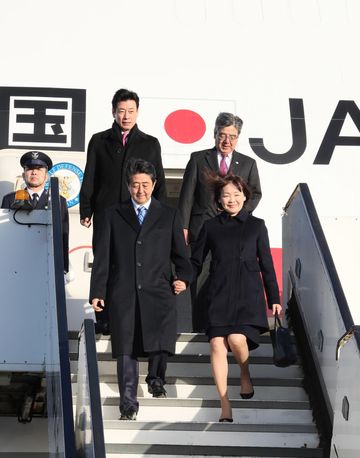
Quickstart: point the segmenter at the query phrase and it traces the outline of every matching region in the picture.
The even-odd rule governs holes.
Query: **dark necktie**
[[[129,131],[124,131],[122,138],[122,142],[123,146],[125,146],[127,142],[127,138]]]
[[[137,210],[138,214],[138,220],[140,225],[142,225],[145,217],[146,208],[142,206],[140,208],[139,206]]]
[[[222,155],[222,157],[220,163],[219,171],[221,176],[225,176],[227,174],[228,168],[227,164],[226,163],[226,155]]]
[[[37,193],[33,193],[31,201],[31,203],[34,209],[35,207],[36,209],[37,203],[38,205],[39,195]]]

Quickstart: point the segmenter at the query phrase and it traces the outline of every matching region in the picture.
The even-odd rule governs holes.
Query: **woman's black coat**
[[[210,268],[209,285],[207,300],[207,317],[209,326],[228,326],[238,324],[256,325],[262,333],[268,330],[264,292],[264,286],[269,308],[274,304],[279,302],[279,291],[272,259],[266,227],[263,220],[250,215],[243,208],[235,217],[231,217],[225,212],[205,222],[193,250],[192,257],[193,266],[199,273],[206,255],[210,250],[212,259]]]
[[[139,319],[135,318],[137,306],[140,312],[144,352],[164,350],[174,354],[176,337],[176,298],[172,289],[172,281],[177,278],[188,283],[192,277],[192,267],[188,256],[179,215],[175,209],[167,206],[152,198],[150,206],[142,226],[140,226],[131,201],[118,204],[105,210],[92,270],[90,292],[90,303],[94,297],[104,299],[109,311],[113,358],[123,354],[133,354],[134,336],[135,326],[139,326]],[[175,273],[171,270],[173,264]]]

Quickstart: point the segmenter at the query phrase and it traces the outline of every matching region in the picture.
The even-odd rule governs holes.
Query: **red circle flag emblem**
[[[165,120],[164,127],[167,134],[170,138],[177,142],[186,144],[193,143],[199,140],[204,136],[206,129],[206,124],[202,117],[194,111],[182,109],[183,110],[176,110],[169,114]]]

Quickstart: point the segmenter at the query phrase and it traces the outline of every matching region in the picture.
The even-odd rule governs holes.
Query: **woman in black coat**
[[[221,402],[221,415],[219,421],[232,422],[231,406],[227,394],[227,377],[228,373],[227,352],[231,350],[240,366],[240,395],[244,400],[253,397],[254,391],[251,381],[248,364],[249,351],[257,347],[260,335],[268,330],[265,299],[263,291],[265,287],[268,306],[274,314],[281,311],[278,286],[272,260],[267,231],[264,221],[249,214],[243,207],[245,201],[250,195],[247,185],[240,177],[228,174],[224,177],[209,175],[209,182],[214,192],[215,201],[223,211],[217,216],[205,222],[193,251],[192,263],[199,274],[203,263],[209,251],[212,257],[207,298],[207,320],[206,331],[210,345],[212,371]]]

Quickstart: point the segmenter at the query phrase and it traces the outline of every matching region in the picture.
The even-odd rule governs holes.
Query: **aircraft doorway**
[[[167,193],[167,203],[173,207],[177,207],[179,199],[183,178],[184,169],[165,169],[165,174]]]

